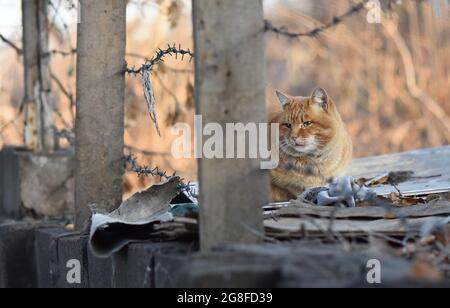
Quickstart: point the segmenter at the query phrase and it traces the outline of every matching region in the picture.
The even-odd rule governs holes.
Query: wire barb
[[[291,32],[286,26],[278,27],[274,26],[271,21],[265,20],[265,32],[270,32],[274,33],[278,36],[280,35],[286,37],[290,39],[294,39],[302,37],[317,37],[323,32],[331,28],[336,26],[344,21],[348,18],[360,12],[365,9],[365,2],[361,2],[350,7],[350,9],[343,14],[338,16],[334,16],[330,22],[321,26],[305,32]]]
[[[177,60],[180,54],[182,62],[186,56],[190,56],[190,63],[194,57],[194,54],[188,49],[186,50],[181,48],[180,44],[177,48],[175,43],[172,47],[170,44],[166,50],[159,49],[155,55],[138,69],[134,68],[127,68],[125,73],[131,74],[136,76],[141,74],[142,80],[142,84],[144,92],[144,96],[147,103],[148,110],[150,114],[150,117],[154,124],[156,129],[159,136],[161,136],[161,132],[158,124],[156,108],[156,100],[153,87],[150,76],[153,70],[154,66],[164,62],[164,58],[167,56],[171,56],[175,55]]]
[[[155,56],[154,56],[140,67],[139,69],[133,68],[127,68],[126,73],[134,75],[143,74],[144,71],[151,72],[154,66],[159,64],[164,61],[164,57],[176,55],[175,56],[177,60],[180,54],[181,56],[181,60],[184,60],[186,56],[189,56],[190,58],[189,62],[191,62],[194,57],[194,53],[189,49],[182,49],[180,44],[177,48],[175,43],[173,46],[169,45],[167,49],[163,50],[164,49],[158,49]]]
[[[152,169],[146,166],[140,166],[135,155],[131,154],[125,157],[125,163],[129,165],[132,171],[136,173],[139,177],[143,176],[150,177],[158,177],[162,180],[170,180],[176,177],[176,173],[169,176],[166,171],[164,171],[157,167]],[[185,192],[188,196],[196,198],[196,197],[193,193],[190,183],[186,184],[182,182],[179,187],[181,191]]]

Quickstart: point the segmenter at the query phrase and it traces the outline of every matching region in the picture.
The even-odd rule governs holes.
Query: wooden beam
[[[261,0],[229,0],[223,1],[193,0],[195,50],[196,54],[196,86],[197,112],[203,116],[203,124],[219,123],[225,131],[226,123],[267,123],[265,103],[265,77],[263,5]],[[201,210],[200,217],[200,237],[202,250],[207,250],[218,245],[234,243],[257,243],[263,240],[262,212],[261,206],[270,200],[269,173],[261,170],[259,160],[255,159],[201,159],[199,163],[200,197]]]
[[[25,91],[25,114],[26,120],[24,132],[24,142],[28,149],[40,152],[52,152],[55,147],[55,139],[53,115],[54,111],[54,107],[51,98],[51,79],[49,66],[50,58],[48,55],[49,45],[47,8],[48,8],[47,0],[22,0],[23,38],[24,85]]]
[[[126,0],[83,0],[81,4],[81,20],[78,27],[77,68],[77,104],[76,127],[76,187],[75,192],[76,214],[76,226],[80,228],[90,215],[89,204],[95,204],[99,210],[109,212],[117,208],[122,200],[122,190],[124,135],[124,99],[125,77],[124,73],[126,66],[125,58],[126,36]]]

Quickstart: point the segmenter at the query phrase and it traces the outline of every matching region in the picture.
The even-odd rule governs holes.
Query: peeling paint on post
[[[197,112],[203,116],[204,123],[219,123],[224,126],[228,123],[267,123],[265,99],[265,78],[263,5],[261,0],[229,0],[223,1],[193,0],[196,73],[196,84]],[[201,159],[199,163],[200,197],[201,210],[200,219],[201,249],[206,250],[218,245],[234,243],[257,243],[263,240],[262,210],[261,206],[270,201],[270,180],[268,172],[260,170],[260,161],[248,159]]]
[[[119,206],[122,200],[122,180],[124,165],[123,155],[124,139],[124,106],[125,70],[126,66],[125,57],[126,35],[126,0],[85,0],[80,2],[81,21],[78,25],[77,69],[77,106],[76,129],[76,190],[75,194],[76,212],[76,224],[79,229],[90,215],[89,204],[96,204],[100,210],[110,212]]]

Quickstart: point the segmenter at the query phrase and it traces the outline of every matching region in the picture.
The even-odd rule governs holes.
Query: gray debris
[[[299,197],[301,200],[316,204],[320,206],[332,206],[339,205],[347,207],[356,207],[356,203],[370,200],[376,197],[376,193],[370,189],[364,186],[360,186],[353,177],[347,176],[335,178],[327,187],[314,188],[306,191]]]

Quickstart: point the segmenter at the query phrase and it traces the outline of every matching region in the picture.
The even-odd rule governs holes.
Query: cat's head
[[[280,146],[282,151],[291,156],[298,157],[314,155],[319,153],[326,147],[336,134],[336,132],[341,122],[340,117],[332,101],[325,90],[321,88],[316,88],[310,97],[294,97],[277,91],[277,96],[283,108],[283,111],[278,120],[280,125]]]

